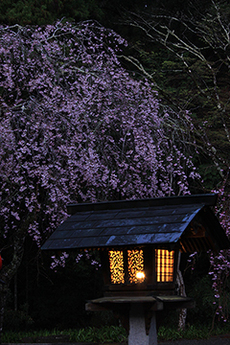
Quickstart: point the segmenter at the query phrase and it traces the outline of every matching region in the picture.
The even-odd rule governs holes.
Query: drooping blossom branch
[[[75,24],[58,22],[54,25],[40,27],[0,26],[0,102],[1,106],[0,125],[0,248],[10,248],[8,258],[1,272],[2,279],[9,283],[21,262],[25,239],[29,234],[39,247],[47,236],[67,217],[66,204],[73,200],[78,202],[151,197],[189,193],[189,179],[198,178],[192,160],[192,154],[186,141],[190,132],[192,122],[183,118],[183,124],[180,116],[162,107],[152,84],[145,80],[135,80],[121,65],[117,57],[126,44],[120,36],[96,23],[88,21],[83,23]],[[62,254],[58,261],[63,265],[67,254]]]

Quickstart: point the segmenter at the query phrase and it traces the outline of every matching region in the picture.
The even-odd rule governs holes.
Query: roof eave
[[[183,205],[188,204],[201,204],[209,206],[215,206],[217,202],[217,198],[218,198],[217,194],[209,193],[211,194],[203,194],[189,195],[177,196],[163,197],[147,199],[123,200],[112,201],[108,201],[92,203],[69,203],[67,206],[67,210],[70,215],[73,215],[78,212],[95,211],[103,210],[120,209],[120,208],[125,209],[132,208],[136,207],[137,208],[157,206],[178,205],[183,204]]]

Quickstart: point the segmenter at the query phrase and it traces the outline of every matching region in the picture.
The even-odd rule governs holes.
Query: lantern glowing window
[[[124,284],[125,280],[124,265],[124,260],[123,251],[109,251],[109,261],[110,267],[111,283],[114,284]]]
[[[144,261],[143,250],[139,250],[135,249],[136,250],[129,250],[127,251],[128,267],[128,271],[129,283],[138,283],[143,282],[145,278],[144,269]]]
[[[144,267],[144,255],[143,250],[134,249],[132,250],[128,250],[124,252],[119,250],[109,251],[109,256],[110,278],[112,284],[122,284],[126,283],[131,284],[135,284],[144,282],[145,278]]]
[[[156,253],[156,270],[157,282],[171,282],[173,281],[174,257],[174,251],[170,251],[162,249],[157,249],[155,253]]]

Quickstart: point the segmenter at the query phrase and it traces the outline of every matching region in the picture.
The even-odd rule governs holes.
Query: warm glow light
[[[116,284],[124,284],[125,280],[124,268],[124,264],[123,251],[109,251],[109,257],[110,269],[111,279],[111,283]]]
[[[156,266],[157,282],[172,282],[173,280],[174,257],[174,251],[170,251],[162,249],[157,249],[156,252]]]
[[[143,281],[145,279],[145,275],[144,272],[139,271],[137,272],[136,273],[136,277],[139,281]]]
[[[109,256],[110,278],[112,284],[124,284],[125,282],[131,284],[143,283],[145,279],[144,266],[144,255],[143,250],[134,249],[132,250],[127,250],[127,252],[120,250],[113,250],[108,252]],[[128,260],[125,263],[124,260]]]
[[[144,259],[143,250],[133,249],[135,250],[129,250],[127,251],[128,263],[128,270],[129,282],[132,283],[138,283],[143,282],[145,278],[144,272]],[[142,278],[137,276],[141,274],[142,274]]]

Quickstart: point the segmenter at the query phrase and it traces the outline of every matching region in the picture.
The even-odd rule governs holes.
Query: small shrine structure
[[[101,259],[104,283],[104,296],[86,303],[86,310],[94,311],[111,309],[119,316],[128,333],[128,345],[157,345],[156,317],[157,312],[164,309],[189,308],[194,306],[194,301],[188,297],[179,296],[176,278],[181,253],[191,253],[211,250],[215,252],[230,247],[228,239],[212,209],[216,204],[217,198],[216,194],[205,194],[201,195],[190,195],[175,197],[167,197],[137,200],[131,200],[93,203],[73,204],[68,205],[68,211],[71,216],[59,226],[41,248],[50,251],[85,249],[99,250]]]

